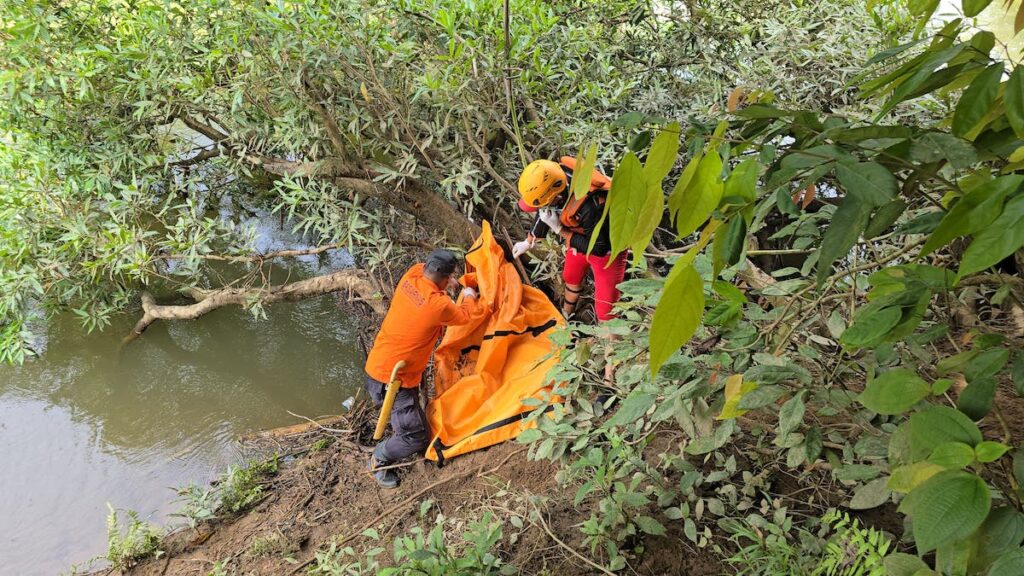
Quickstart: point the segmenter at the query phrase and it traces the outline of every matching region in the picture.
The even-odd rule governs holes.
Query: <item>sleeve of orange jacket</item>
[[[470,322],[472,314],[477,304],[477,298],[464,298],[462,304],[457,304],[445,297],[446,302],[440,316],[441,325],[446,326],[462,325]]]

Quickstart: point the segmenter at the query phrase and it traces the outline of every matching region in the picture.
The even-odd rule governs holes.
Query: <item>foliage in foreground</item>
[[[428,533],[418,527],[413,528],[408,535],[397,538],[394,542],[392,556],[395,564],[383,568],[377,559],[385,550],[379,546],[358,554],[352,547],[339,547],[335,542],[316,555],[316,564],[307,572],[313,576],[356,576],[364,574],[378,574],[384,576],[396,576],[408,574],[422,574],[426,576],[466,576],[512,574],[519,573],[515,567],[503,562],[494,549],[503,536],[502,526],[488,512],[478,521],[469,524],[462,536],[463,542],[450,544],[445,542],[445,521],[443,516],[438,516],[436,524]],[[371,529],[362,535],[376,541],[380,539],[376,531]]]
[[[668,275],[628,281],[621,318],[599,329],[579,325],[557,338],[566,351],[551,375],[560,398],[592,397],[602,356],[619,365],[613,390],[621,400],[606,421],[590,403],[555,404],[552,417],[537,417],[538,430],[524,434],[534,457],[566,460],[565,480],[578,486],[575,503],[589,502],[594,514],[582,527],[592,553],[602,555],[611,569],[623,569],[644,550],[644,539],[679,534],[697,546],[721,549],[713,526],[755,510],[787,534],[793,509],[822,507],[822,497],[794,501],[785,493],[773,498],[773,479],[783,473],[848,497],[847,506],[860,510],[895,503],[910,527],[899,539],[904,551],[885,559],[890,575],[1010,575],[1024,571],[1024,515],[1021,511],[1024,457],[1002,412],[1019,404],[1024,391],[1024,281],[1024,68],[1001,57],[994,35],[957,18],[936,31],[874,55],[857,81],[860,94],[874,109],[869,117],[780,106],[767,93],[739,87],[729,97],[730,116],[711,131],[665,122],[647,149],[626,152],[616,169],[607,210],[613,254],[632,249],[636,267],[665,270],[642,256],[650,247],[667,257]],[[915,119],[890,114],[910,108],[926,112]],[[688,162],[675,170],[683,134]],[[974,14],[991,2],[965,2],[965,11]],[[935,6],[910,5],[925,20]],[[673,175],[676,181],[667,194],[662,186]]]

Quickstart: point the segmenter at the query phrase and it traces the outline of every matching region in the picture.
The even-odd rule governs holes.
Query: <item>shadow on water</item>
[[[158,322],[118,354],[119,342],[137,319],[134,314],[123,315],[101,333],[86,334],[72,314],[58,316],[47,327],[44,355],[21,366],[0,366],[0,487],[0,574],[57,574],[104,552],[106,504],[137,511],[162,524],[175,509],[173,487],[208,482],[216,472],[247,457],[235,439],[246,432],[298,422],[287,411],[310,416],[336,414],[361,381],[362,360],[356,338],[357,322],[344,316],[331,295],[298,302],[268,306],[266,319],[257,320],[238,307],[217,310],[199,320],[173,323]],[[296,262],[290,273],[292,280],[346,265],[347,255],[340,253]],[[265,219],[256,222],[259,249],[303,246],[298,240],[276,230]]]

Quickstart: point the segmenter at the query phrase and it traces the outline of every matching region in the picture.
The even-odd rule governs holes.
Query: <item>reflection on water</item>
[[[355,322],[343,316],[331,295],[303,301],[269,306],[266,320],[254,320],[249,313],[236,307],[220,309],[194,322],[157,322],[118,355],[120,339],[137,319],[127,314],[102,333],[86,335],[73,315],[58,316],[47,328],[45,354],[19,367],[0,365],[0,574],[57,574],[104,552],[106,504],[135,510],[161,524],[176,507],[171,487],[208,482],[217,471],[246,457],[235,438],[253,430],[297,423],[286,411],[312,416],[338,413],[342,402],[357,389],[362,369]],[[300,261],[291,279],[343,265],[343,253]],[[259,241],[263,250],[296,246],[263,233]]]

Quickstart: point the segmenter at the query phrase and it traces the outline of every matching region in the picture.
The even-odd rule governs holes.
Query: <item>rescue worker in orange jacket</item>
[[[568,192],[576,159],[566,156],[557,163],[550,160],[535,160],[525,168],[518,181],[519,207],[526,212],[538,214],[527,238],[513,245],[513,257],[518,257],[532,248],[537,240],[551,231],[565,240],[567,248],[563,272],[565,287],[563,313],[568,317],[573,313],[581,293],[583,280],[588,269],[593,273],[595,287],[595,310],[598,320],[603,322],[613,318],[612,309],[620,295],[617,285],[622,282],[625,273],[627,254],[622,252],[609,264],[611,245],[607,217],[599,232],[596,226],[601,219],[612,181],[599,172],[594,171],[589,192],[580,200]]]
[[[456,256],[448,250],[438,249],[431,252],[424,263],[416,264],[404,274],[397,286],[389,309],[367,359],[365,388],[378,407],[382,405],[388,380],[395,365],[403,359],[406,363],[397,376],[401,384],[390,414],[390,421],[393,434],[375,447],[369,465],[378,484],[385,488],[397,488],[398,478],[394,470],[377,470],[416,454],[424,452],[428,443],[427,421],[419,402],[419,387],[422,375],[445,326],[467,324],[477,304],[477,294],[473,287],[462,288],[462,304],[454,303],[445,290],[460,286],[454,278],[457,262]]]

